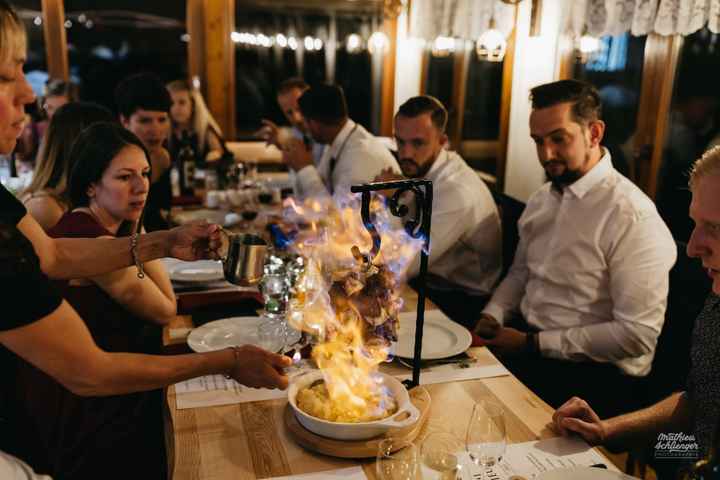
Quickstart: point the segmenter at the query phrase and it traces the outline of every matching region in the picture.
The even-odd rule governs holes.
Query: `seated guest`
[[[617,412],[627,408],[627,397],[617,392],[629,392],[637,378],[649,374],[659,334],[664,322],[670,270],[676,259],[675,243],[652,202],[640,189],[613,168],[608,151],[600,145],[604,130],[598,93],[591,85],[575,80],[565,80],[538,86],[531,90],[530,132],[535,143],[539,159],[549,181],[532,195],[518,223],[520,240],[512,267],[483,311],[475,331],[490,339],[487,343],[503,356],[502,360],[518,378],[551,405],[557,407],[579,391],[603,412]]]
[[[144,473],[155,479],[165,474],[160,390],[106,398],[82,398],[70,392],[46,374],[27,363],[21,362],[18,371],[15,421],[24,426],[18,444],[25,438],[29,449],[20,456],[36,467],[44,466],[55,476],[89,478],[119,454],[140,461]],[[55,237],[109,237],[126,236],[141,229],[139,225],[149,185],[150,163],[141,141],[117,123],[101,122],[92,125],[82,132],[70,154],[75,161],[69,182],[69,195],[73,208],[48,233]],[[98,346],[109,352],[153,353],[147,345],[146,322],[164,325],[176,314],[176,299],[170,281],[160,259],[144,264],[144,278],[138,278],[135,269],[130,267],[92,278],[71,281],[62,293],[83,319]]]
[[[170,94],[172,102],[170,110],[171,129],[168,144],[168,150],[172,159],[176,159],[179,155],[183,140],[183,135],[187,135],[189,143],[195,153],[197,165],[205,162],[212,151],[214,157],[219,158],[223,150],[221,129],[209,111],[198,89],[191,88],[187,80],[176,80],[165,85]]]
[[[313,141],[307,129],[298,101],[305,91],[311,87],[301,78],[293,77],[282,82],[279,86],[276,99],[278,104],[290,126],[290,138],[285,138],[281,129],[270,120],[263,119],[263,127],[256,133],[260,138],[282,150],[287,142],[292,138],[303,139],[306,144],[312,145],[312,157],[315,167],[319,165],[325,145]],[[295,195],[302,196],[295,171],[290,169],[290,179]]]
[[[715,147],[706,152],[694,165],[690,177],[690,187],[692,194],[690,215],[695,225],[687,247],[688,256],[699,258],[712,280],[712,291],[708,297],[703,310],[696,319],[692,340],[690,373],[685,391],[674,393],[667,398],[648,408],[608,419],[595,412],[593,403],[574,397],[557,409],[553,417],[555,426],[562,434],[577,433],[592,444],[627,449],[635,446],[654,445],[658,442],[658,435],[681,432],[692,435],[699,448],[698,455],[705,456],[718,439],[713,437],[720,418],[720,377],[717,372],[720,368],[720,284],[720,195],[720,147]],[[673,471],[669,476],[660,478],[678,478]],[[691,446],[687,443],[680,442],[679,448]]]
[[[390,169],[395,172],[400,172],[397,163],[388,149],[376,138],[360,125],[351,120],[348,116],[346,100],[341,87],[331,85],[320,85],[309,89],[299,98],[299,106],[309,132],[315,142],[327,145],[317,166],[313,163],[312,150],[300,139],[291,139],[284,151],[284,159],[288,165],[296,174],[301,196],[306,197],[326,195],[338,192],[348,192],[351,185],[371,182],[382,170]]]
[[[171,206],[172,192],[170,177],[171,158],[164,145],[168,137],[170,126],[169,112],[172,101],[170,95],[161,82],[154,74],[133,74],[120,82],[115,91],[115,98],[122,125],[140,138],[149,154],[152,170],[151,185],[145,213],[144,224],[148,231],[152,231],[169,228],[166,218]]]
[[[70,151],[75,140],[83,129],[93,123],[101,121],[111,121],[113,117],[109,110],[97,104],[82,102],[75,102],[61,106],[51,120],[46,134],[40,147],[33,179],[27,188],[22,192],[20,197],[29,212],[46,231],[55,225],[69,207],[69,199],[67,189],[67,180],[74,161],[70,156]]]
[[[427,293],[430,299],[455,320],[469,327],[473,327],[478,311],[482,309],[499,278],[502,262],[502,238],[499,214],[491,193],[485,184],[457,153],[446,149],[447,137],[445,131],[448,113],[440,101],[430,96],[418,96],[408,100],[398,110],[394,123],[399,162],[404,178],[424,178],[433,181],[433,197],[430,253],[428,261]],[[401,175],[387,171],[377,177],[374,181],[388,181],[402,179]],[[419,259],[409,269],[409,277],[417,275],[419,268]]]

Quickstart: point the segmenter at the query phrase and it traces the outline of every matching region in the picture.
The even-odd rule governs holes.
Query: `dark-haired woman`
[[[63,478],[90,478],[120,456],[137,460],[116,469],[131,476],[137,467],[149,478],[161,478],[164,474],[165,459],[163,447],[161,396],[159,390],[104,398],[82,398],[71,393],[49,376],[29,364],[21,362],[18,372],[16,407],[20,410],[16,416],[24,445],[22,457],[41,470]],[[138,231],[149,188],[150,164],[142,142],[133,134],[116,123],[103,122],[91,125],[80,134],[71,152],[75,162],[69,180],[69,196],[72,207],[48,233],[54,237],[111,237],[126,236]],[[80,314],[99,347],[111,352],[154,353],[146,344],[153,337],[147,326],[167,323],[176,312],[176,301],[169,278],[160,260],[144,263],[145,278],[139,279],[135,268],[127,268],[96,277],[71,281],[62,285],[62,294]]]

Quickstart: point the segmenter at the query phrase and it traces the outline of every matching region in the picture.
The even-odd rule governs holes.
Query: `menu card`
[[[617,471],[616,467],[582,439],[578,437],[557,437],[542,440],[513,444],[509,444],[501,462],[485,469],[485,478],[495,480],[532,480],[542,473],[552,470],[576,467],[602,466],[608,470]],[[481,474],[481,468],[474,463],[466,452],[459,453],[462,480],[475,480],[483,478]]]
[[[323,472],[317,472],[305,474],[277,477],[273,477],[268,480],[291,480],[295,479],[308,480],[334,480],[340,478],[347,480],[366,480],[367,478],[362,468],[358,466],[359,467],[353,467],[327,471]]]

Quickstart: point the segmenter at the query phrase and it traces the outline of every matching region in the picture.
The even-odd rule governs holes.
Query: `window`
[[[119,0],[105,1],[101,3],[87,0],[65,0],[67,42],[71,76],[78,79],[81,99],[100,103],[114,110],[114,86],[127,75],[140,72],[151,72],[157,74],[163,82],[187,77],[187,43],[184,1],[172,2],[151,2]]]

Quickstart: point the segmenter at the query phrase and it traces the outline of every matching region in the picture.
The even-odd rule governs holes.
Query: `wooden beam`
[[[64,26],[65,16],[63,0],[42,0],[43,24],[44,39],[47,61],[48,73],[50,78],[57,79],[69,80],[69,67],[68,63],[66,31]]]
[[[497,178],[496,187],[498,191],[503,192],[507,159],[508,144],[510,125],[510,120],[512,93],[513,70],[515,53],[518,12],[518,7],[516,4],[514,15],[514,25],[507,42],[507,47],[503,65],[502,88],[500,114],[499,144],[498,153],[496,164],[496,176]]]
[[[542,35],[541,27],[542,23],[542,12],[543,0],[532,0],[530,25],[529,36],[533,37]]]
[[[381,106],[380,129],[380,135],[385,136],[392,136],[393,131],[393,127],[395,91],[395,75],[397,52],[397,17],[393,18],[385,18],[383,25],[383,29],[389,40],[389,49],[383,58],[381,96],[382,102]]]
[[[674,84],[674,80],[683,40],[681,36],[663,36],[653,33],[647,36],[646,42],[641,89],[634,146],[636,154],[631,166],[637,185],[654,200],[657,187],[657,177],[662,157]]]
[[[455,115],[453,119],[450,119],[448,133],[450,138],[451,146],[454,150],[460,151],[464,122],[464,118],[466,98],[467,80],[470,60],[470,56],[475,54],[468,42],[463,41],[463,48],[455,52],[454,58],[452,99],[451,103],[455,110]]]
[[[231,140],[235,138],[236,131],[235,92],[235,47],[230,35],[234,29],[235,7],[235,0],[187,0],[187,20],[190,43],[188,50],[190,76],[196,76],[201,80],[202,91],[209,109],[219,124],[226,139]]]

